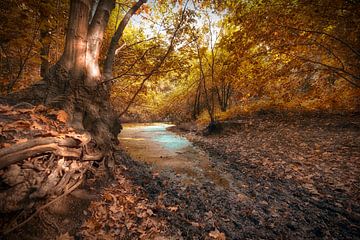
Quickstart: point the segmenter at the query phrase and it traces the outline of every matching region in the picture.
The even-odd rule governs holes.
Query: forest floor
[[[62,235],[57,239],[71,239],[75,236],[86,239],[305,239],[360,239],[360,119],[359,115],[347,116],[262,115],[243,118],[225,124],[221,133],[207,136],[194,132],[180,131],[183,135],[209,154],[212,165],[220,171],[231,176],[234,181],[235,191],[219,187],[212,181],[184,185],[178,178],[176,173],[169,171],[159,172],[152,169],[145,163],[134,161],[120,147],[116,153],[115,179],[110,182],[97,184],[90,184],[88,189],[80,190],[69,196],[71,202],[65,214],[60,218],[56,216],[56,205],[48,208],[49,213],[62,221],[48,219],[44,224],[44,215],[37,217],[20,231],[26,236],[35,235],[40,236],[44,239],[54,239],[53,235]],[[57,206],[66,206],[66,198]],[[39,230],[38,234],[30,233]]]
[[[221,134],[206,137],[196,134],[185,134],[191,141],[209,153],[214,165],[233,176],[241,190],[237,204],[224,205],[230,210],[224,213],[234,222],[224,222],[217,228],[231,238],[268,238],[301,239],[308,238],[331,239],[360,239],[360,115],[347,116],[335,115],[275,115],[271,114],[244,118],[225,124]]]
[[[267,115],[245,118],[226,124],[221,134],[206,136],[193,132],[182,132],[186,137],[209,154],[213,166],[225,174],[230,174],[235,181],[235,191],[219,187],[211,181],[185,185],[170,171],[152,172],[148,166],[140,162],[135,162],[125,154],[121,153],[121,173],[117,174],[118,179],[114,186],[107,189],[105,194],[106,202],[101,200],[94,203],[91,224],[85,225],[84,233],[89,237],[100,232],[93,229],[101,229],[102,233],[112,235],[117,234],[122,239],[277,239],[359,239],[360,233],[360,120],[359,116],[298,116]],[[119,229],[119,221],[123,225]],[[95,223],[100,224],[97,228]]]

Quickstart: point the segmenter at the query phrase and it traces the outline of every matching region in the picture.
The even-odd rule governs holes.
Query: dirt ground
[[[132,160],[123,150],[119,149],[116,158],[115,179],[108,183],[87,190],[94,198],[88,198],[82,206],[73,208],[72,214],[78,217],[78,223],[66,228],[66,224],[72,224],[65,216],[61,225],[50,234],[41,238],[48,239],[56,234],[59,239],[293,239],[360,239],[360,119],[359,115],[347,116],[260,115],[241,119],[225,124],[220,134],[204,136],[195,132],[185,132],[181,133],[197,146],[210,154],[212,166],[226,174],[230,174],[234,180],[236,191],[218,187],[211,181],[196,184],[184,185],[176,173],[169,171],[155,172],[146,164]],[[48,224],[49,230],[54,224]]]
[[[231,238],[277,238],[296,239],[312,238],[327,239],[359,239],[360,235],[360,116],[325,116],[317,115],[307,116],[295,115],[291,116],[271,115],[265,115],[249,118],[244,118],[225,127],[223,134],[212,136],[206,138],[192,134],[187,136],[194,143],[209,152],[215,165],[230,173],[242,188],[242,193],[239,197],[240,201],[232,213],[240,227],[236,228],[227,224],[219,229],[223,231]]]
[[[359,191],[360,161],[360,116],[296,116],[264,115],[239,120],[225,125],[222,133],[205,137],[200,134],[184,133],[190,140],[210,154],[213,166],[236,179],[237,192],[219,188],[212,181],[184,186],[172,172],[152,173],[147,166],[141,163],[135,162],[121,153],[121,164],[120,184],[113,190],[109,189],[112,196],[110,201],[115,213],[119,211],[126,215],[122,220],[124,227],[119,227],[117,231],[111,226],[107,228],[102,224],[100,228],[111,237],[119,233],[119,239],[304,239],[360,239],[360,196]],[[115,211],[115,201],[125,202],[125,209]],[[119,191],[128,193],[119,200]],[[96,209],[105,205],[100,201],[96,203]],[[94,210],[93,216],[99,214],[99,210]],[[89,237],[89,232],[90,228],[84,228]],[[107,215],[103,209],[103,216]]]

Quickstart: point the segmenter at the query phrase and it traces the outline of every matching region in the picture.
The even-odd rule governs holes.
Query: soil
[[[214,165],[231,174],[242,191],[239,197],[240,202],[231,210],[229,215],[235,219],[239,227],[229,224],[223,224],[219,229],[232,239],[239,238],[271,238],[302,239],[306,238],[317,239],[360,239],[360,120],[359,115],[348,116],[334,115],[329,116],[319,115],[264,115],[250,117],[224,124],[224,129],[221,134],[204,137],[200,135],[192,134],[185,135],[194,143],[207,151],[210,155]]]
[[[123,239],[287,239],[359,239],[360,233],[359,179],[360,173],[360,122],[359,116],[293,116],[270,115],[266,116],[255,116],[224,124],[222,133],[205,137],[201,134],[182,132],[185,136],[198,146],[208,152],[213,166],[225,174],[230,174],[235,181],[235,191],[220,187],[211,180],[184,184],[181,174],[170,171],[159,171],[142,162],[136,162],[124,153],[120,153],[122,169],[118,183],[108,190],[114,200],[124,203],[119,206],[112,199],[107,205],[100,201],[96,202],[95,208],[104,210],[94,210],[93,216],[103,216],[100,224],[104,235],[117,236]],[[113,219],[112,225],[106,228],[105,220]],[[95,233],[88,228],[84,230],[90,236]],[[114,212],[105,211],[106,207],[112,207]]]
[[[347,116],[335,115],[330,116],[278,115],[271,114],[244,118],[223,124],[222,130],[219,134],[204,136],[198,132],[182,132],[189,140],[209,154],[212,167],[233,178],[234,188],[220,187],[213,180],[184,183],[181,174],[171,170],[161,171],[143,162],[135,161],[125,152],[119,148],[116,154],[117,162],[113,181],[103,184],[91,184],[84,190],[88,198],[79,207],[73,208],[72,215],[78,217],[78,223],[63,221],[58,230],[41,237],[32,232],[39,239],[73,239],[139,239],[360,239],[360,115]],[[40,224],[34,218],[22,231],[27,228],[36,231]],[[72,195],[73,199],[72,205],[79,203]],[[50,223],[49,228],[55,225]]]

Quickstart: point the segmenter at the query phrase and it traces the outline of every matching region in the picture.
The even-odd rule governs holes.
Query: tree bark
[[[40,38],[39,40],[41,45],[40,54],[41,61],[40,70],[40,75],[43,79],[44,78],[50,67],[49,57],[50,49],[50,26],[48,22],[48,18],[51,17],[42,9],[40,9]]]
[[[69,124],[79,130],[84,130],[90,132],[96,141],[100,148],[105,149],[111,148],[111,143],[118,140],[116,139],[121,127],[119,120],[109,101],[109,91],[102,87],[98,60],[103,39],[103,35],[107,25],[111,11],[114,7],[114,0],[101,0],[97,5],[96,10],[91,22],[89,20],[91,16],[92,3],[97,1],[85,0],[71,0],[70,9],[70,14],[64,52],[58,63],[51,69],[46,79],[48,83],[46,103],[58,107],[65,109],[69,115]]]
[[[91,86],[96,86],[101,80],[101,75],[98,61],[100,53],[104,33],[112,10],[114,9],[115,5],[113,0],[101,0],[98,4],[95,12],[89,27],[87,47],[86,64],[87,76],[86,81],[86,85]]]
[[[40,75],[43,79],[49,69],[50,65],[49,61],[50,45],[50,35],[48,30],[45,30],[41,29],[40,32],[40,42],[42,46],[41,45],[40,54],[41,62],[40,71]]]
[[[63,54],[59,62],[66,70],[71,71],[72,82],[76,82],[80,80],[84,72],[86,61],[87,38],[88,28],[88,22],[91,6],[91,0],[71,0],[70,7],[70,14],[68,23],[68,27],[66,36],[65,47]]]

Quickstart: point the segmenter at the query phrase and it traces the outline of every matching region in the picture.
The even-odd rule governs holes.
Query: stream
[[[148,163],[155,171],[168,172],[180,178],[184,185],[195,184],[210,182],[214,183],[218,187],[223,188],[237,192],[233,186],[233,182],[230,175],[220,172],[219,169],[212,166],[208,155],[203,151],[194,146],[192,143],[185,138],[167,130],[167,128],[175,125],[160,123],[152,123],[148,124],[140,123],[123,124],[123,130],[119,136],[120,144],[134,160]]]

